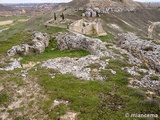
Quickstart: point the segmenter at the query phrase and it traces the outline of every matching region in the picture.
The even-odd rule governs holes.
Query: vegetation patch
[[[0,107],[4,102],[8,102],[9,98],[9,95],[7,93],[3,92],[1,92],[0,95]]]
[[[32,76],[37,78],[40,85],[45,87],[44,88],[44,92],[45,90],[47,95],[48,94],[50,98],[44,102],[40,104],[45,113],[50,115],[50,119],[59,119],[61,115],[64,115],[68,110],[70,111],[74,111],[80,113],[77,118],[81,120],[86,119],[99,119],[103,120],[110,119],[126,119],[125,117],[125,113],[145,113],[148,108],[151,105],[145,104],[146,97],[145,93],[141,92],[137,89],[128,88],[126,85],[128,82],[127,77],[128,79],[129,75],[117,67],[113,69],[118,71],[117,72],[116,76],[112,74],[107,71],[109,73],[105,76],[110,77],[106,80],[107,81],[102,83],[97,81],[84,81],[72,76],[73,75],[63,75],[51,69],[40,68],[39,67],[37,71],[31,70]],[[51,109],[52,104],[55,99],[64,100],[69,102],[68,106],[62,104],[54,109]],[[158,107],[151,109],[146,113],[154,113],[154,114],[158,113]],[[50,74],[56,74],[55,78],[51,78]],[[158,105],[158,102],[154,103]],[[104,74],[106,74],[105,71]]]

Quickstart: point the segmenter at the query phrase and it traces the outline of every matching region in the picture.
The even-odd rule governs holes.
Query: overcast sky
[[[0,3],[55,3],[64,2],[68,2],[72,0],[0,0]],[[160,0],[137,0],[135,1],[146,2],[160,2]]]

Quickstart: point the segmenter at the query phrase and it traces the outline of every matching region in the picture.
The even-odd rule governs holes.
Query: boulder
[[[80,49],[89,51],[92,55],[101,56],[106,56],[110,54],[110,51],[105,47],[106,43],[101,41],[102,40],[96,39],[95,39],[83,36],[84,35],[77,34],[61,33],[59,33],[59,34],[55,36],[55,40],[57,41],[57,45],[60,50],[73,50]]]
[[[33,53],[40,53],[44,52],[45,48],[48,47],[49,43],[49,38],[47,34],[45,33],[37,32],[39,33],[36,33],[34,34],[33,39],[30,43],[26,44],[20,44],[22,45],[13,46],[9,51],[8,49],[7,54],[10,56],[14,56],[15,54],[24,55],[24,56],[29,55]]]

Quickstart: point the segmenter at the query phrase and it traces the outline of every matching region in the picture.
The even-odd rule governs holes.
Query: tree
[[[54,14],[54,20],[56,20],[57,19],[56,14],[55,12]]]
[[[63,21],[65,18],[63,12],[61,16]]]

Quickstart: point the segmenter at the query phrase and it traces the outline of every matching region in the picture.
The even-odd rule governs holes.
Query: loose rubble
[[[99,80],[103,80],[103,77],[100,76],[99,73],[100,70],[105,68],[105,67],[108,63],[107,59],[106,61],[101,61],[99,57],[91,55],[88,55],[88,56],[80,58],[71,58],[67,57],[61,58],[51,59],[43,62],[41,66],[44,67],[49,68],[57,70],[63,74],[71,74],[81,79],[86,80],[95,80],[93,79]],[[100,64],[101,68],[100,66],[99,71],[98,69],[94,69],[92,70],[91,68],[87,67],[92,64],[96,64],[96,63]]]
[[[17,68],[22,68],[21,64],[20,63],[21,58],[17,59],[11,58],[10,61],[9,66],[3,67],[5,68],[0,68],[0,70],[9,71],[11,71]]]

